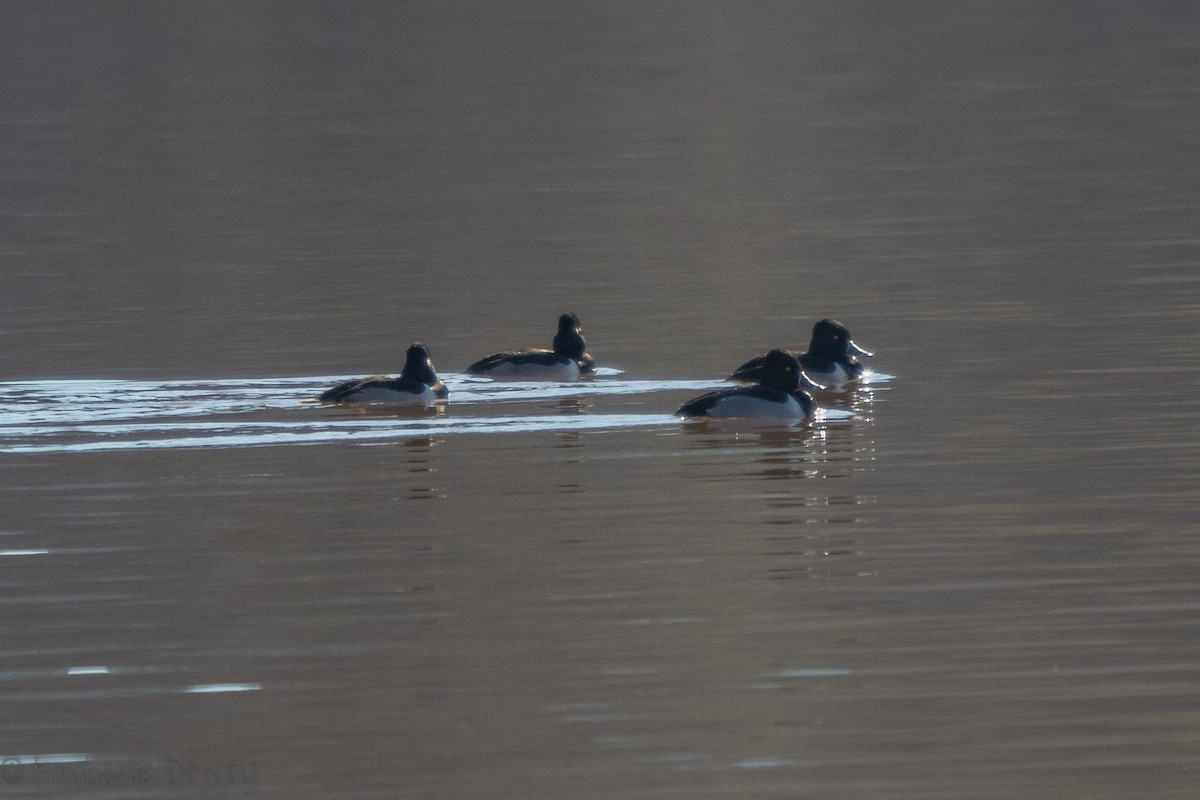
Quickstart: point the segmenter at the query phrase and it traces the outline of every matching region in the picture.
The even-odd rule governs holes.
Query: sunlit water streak
[[[346,377],[338,376],[187,381],[53,380],[0,383],[0,453],[100,452],[117,450],[300,445],[352,441],[361,443],[460,433],[498,433],[618,430],[680,426],[670,412],[691,394],[729,386],[717,380],[631,380],[608,378],[568,383],[499,382],[451,374],[443,378],[452,392],[450,405],[418,414],[386,407],[327,407],[313,400],[321,390]],[[864,415],[864,403],[851,403],[848,408],[821,408],[817,423]],[[530,413],[492,414],[488,406],[524,404]],[[876,376],[876,383],[885,382],[888,376]]]

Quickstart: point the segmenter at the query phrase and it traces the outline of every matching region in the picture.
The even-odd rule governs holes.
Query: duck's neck
[[[581,358],[585,352],[586,346],[583,337],[575,332],[559,332],[554,338],[553,344],[555,353],[575,359]]]

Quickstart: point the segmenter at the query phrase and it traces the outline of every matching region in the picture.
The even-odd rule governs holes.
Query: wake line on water
[[[156,382],[107,380],[35,381],[0,383],[0,426],[60,422],[83,423],[100,420],[223,415],[298,408],[323,408],[314,404],[318,393],[348,376]],[[568,383],[497,382],[447,374],[443,379],[449,389],[451,406],[502,402],[521,403],[587,397],[600,397],[676,391],[707,391],[727,385],[715,380],[593,380]]]
[[[367,409],[316,405],[315,394],[342,378],[328,377],[174,381],[73,380],[0,383],[0,453],[65,453],[233,447],[314,445],[348,441],[366,443],[466,433],[605,431],[678,427],[681,421],[671,415],[677,399],[657,401],[654,413],[600,410],[595,406],[607,401],[628,407],[638,394],[704,392],[729,385],[718,380],[635,380],[601,379],[567,383],[495,382],[450,374],[443,377],[451,391],[450,409],[412,416],[380,406]],[[534,405],[536,413],[479,416],[480,408],[500,403]],[[817,422],[849,418],[850,412],[823,408]],[[545,404],[572,400],[587,401],[587,408],[557,407]]]
[[[394,419],[371,426],[349,423],[314,426],[310,423],[251,423],[235,426],[217,423],[192,427],[197,434],[206,429],[215,431],[212,435],[179,436],[175,437],[80,441],[62,443],[0,444],[0,452],[17,453],[90,452],[132,450],[297,445],[312,445],[339,442],[379,442],[398,439],[409,439],[456,433],[486,433],[623,429],[677,425],[678,421],[668,416],[646,415],[601,414],[592,416],[557,417],[435,418],[410,421]],[[72,428],[71,433],[81,432]]]

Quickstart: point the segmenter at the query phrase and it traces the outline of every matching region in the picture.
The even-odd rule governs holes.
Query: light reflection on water
[[[416,4],[225,4],[217,15],[178,6],[7,3],[0,28],[0,218],[0,378],[110,376],[182,380],[52,381],[0,385],[0,751],[0,791],[18,797],[208,797],[524,799],[753,797],[1193,800],[1200,777],[1200,584],[1196,235],[1196,43],[1194,4],[1093,4],[1086,15],[1056,4],[691,4]],[[837,316],[904,381],[818,399],[828,415],[800,430],[677,422],[670,411],[756,352],[804,345],[814,320]],[[455,369],[496,348],[549,344],[548,324],[566,309],[580,312],[594,356],[627,369],[574,385],[494,385],[452,374],[450,406],[428,417],[321,407],[308,401],[339,378],[389,370],[415,337]],[[194,375],[313,377],[193,381]]]
[[[249,379],[222,381],[40,381],[0,384],[0,452],[21,453],[87,452],[142,449],[307,445],[340,442],[376,443],[458,433],[502,433],[619,430],[678,426],[681,422],[670,415],[671,399],[726,386],[716,381],[603,379],[570,383],[498,382],[447,375],[444,379],[451,391],[451,404],[418,411],[377,406],[321,407],[312,401],[319,388],[337,382],[340,377]],[[836,406],[819,410],[818,424],[864,415],[870,404],[870,390],[853,397],[829,395]],[[490,406],[524,404],[540,413],[520,415],[490,413]],[[641,397],[651,395],[661,410],[641,411],[652,404]],[[786,430],[779,430],[783,442],[791,441]]]
[[[492,677],[469,643],[504,624],[491,605],[497,603],[521,625],[535,625],[548,660],[535,682],[549,681],[554,696],[578,710],[554,714],[539,710],[547,694],[524,685],[512,688],[529,714],[597,754],[614,751],[613,741],[629,741],[628,764],[720,772],[785,772],[799,763],[769,751],[678,755],[669,714],[622,700],[630,683],[691,681],[656,642],[711,638],[728,624],[728,611],[702,602],[694,608],[664,588],[681,579],[702,582],[731,557],[772,581],[832,574],[828,563],[856,557],[841,541],[819,530],[839,500],[832,491],[846,461],[870,468],[873,391],[824,397],[827,410],[811,428],[684,423],[669,414],[682,397],[726,385],[712,380],[645,381],[610,379],[567,385],[469,383],[447,375],[454,394],[449,409],[415,418],[383,409],[328,408],[310,403],[315,390],[334,378],[186,382],[40,382],[0,386],[4,450],[26,462],[76,463],[87,475],[61,497],[32,480],[20,489],[37,524],[18,523],[3,554],[38,565],[9,582],[7,601],[39,618],[20,648],[0,649],[0,661],[47,665],[13,672],[0,698],[15,708],[169,706],[178,714],[273,714],[298,702],[337,727],[339,696],[385,691],[384,708],[426,726],[443,714],[444,694]],[[140,459],[195,459],[225,466],[164,484],[150,461],[120,477],[95,478],[85,451],[145,450]],[[733,519],[746,511],[769,525],[816,524],[805,534],[695,537],[708,515],[699,500],[725,496]],[[362,442],[349,480],[331,479],[348,452],[334,447],[315,459],[284,458],[285,484],[268,464],[288,448],[252,449],[253,471],[223,473],[240,446]],[[83,757],[99,765],[158,762],[171,747],[130,744]],[[111,544],[106,548],[61,547],[43,524],[52,518],[71,521]],[[304,509],[269,500],[264,522],[252,523],[259,502],[281,490],[308,496]],[[357,493],[361,485],[366,508],[341,502],[323,523],[323,492]],[[271,762],[274,782],[294,756],[255,746],[244,752]],[[436,630],[449,650],[420,656],[411,648]],[[312,630],[325,643],[296,640],[295,630]],[[611,432],[610,446],[597,446],[589,431]],[[219,548],[204,543],[223,530],[233,535]],[[249,592],[252,615],[241,617],[240,593]],[[511,574],[528,586],[508,598]],[[526,515],[530,501],[542,510],[531,525]],[[334,663],[362,665],[343,677]],[[761,481],[758,492],[740,491],[744,481]],[[30,755],[22,767],[52,764]],[[683,534],[674,546],[653,539]],[[676,487],[664,503],[662,480]],[[511,563],[495,574],[494,556]],[[314,470],[302,479],[297,464]]]

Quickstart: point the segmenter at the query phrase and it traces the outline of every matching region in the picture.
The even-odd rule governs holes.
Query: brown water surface
[[[0,788],[10,797],[519,798],[1194,798],[1200,781],[1200,309],[1198,19],[1192,4],[1056,6],[807,4],[131,4],[9,3],[0,8],[0,733]],[[837,316],[877,355],[865,389],[820,397],[828,413],[801,428],[681,425],[670,412],[756,352],[805,345],[814,320]],[[340,377],[398,370],[405,346],[423,340],[451,389],[450,406],[433,416],[346,412],[306,402]],[[604,375],[577,385],[496,385],[460,375],[470,361],[501,348],[548,345],[558,312],[577,311]]]

